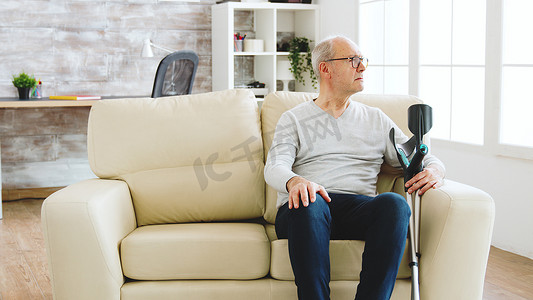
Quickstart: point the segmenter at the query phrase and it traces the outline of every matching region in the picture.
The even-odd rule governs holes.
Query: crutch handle
[[[407,167],[408,168],[404,168],[404,178],[406,182],[410,180],[412,178],[417,174],[423,170],[423,159],[428,152],[428,148],[425,144],[421,144],[416,150],[415,148],[415,152],[411,161]],[[409,190],[405,187],[405,191]]]

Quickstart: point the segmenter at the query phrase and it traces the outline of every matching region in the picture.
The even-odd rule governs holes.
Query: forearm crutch
[[[428,152],[428,147],[423,142],[423,135],[427,133],[432,127],[432,111],[430,106],[422,104],[415,104],[408,108],[408,123],[410,131],[414,134],[405,144],[395,144],[395,131],[393,127],[390,131],[389,137],[394,146],[404,174],[404,181],[406,182],[423,170],[423,158]],[[411,300],[420,300],[419,277],[420,240],[420,220],[421,200],[418,190],[409,195],[408,188],[405,188],[405,194],[406,200],[411,209],[411,215],[409,225],[410,256],[411,260],[409,264],[412,272]]]

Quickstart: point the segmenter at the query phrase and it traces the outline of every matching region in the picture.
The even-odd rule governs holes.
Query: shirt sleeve
[[[287,192],[286,187],[286,182],[296,175],[292,170],[299,144],[296,125],[294,116],[289,112],[285,112],[281,117],[276,127],[272,144],[268,153],[264,172],[265,182],[279,192]]]

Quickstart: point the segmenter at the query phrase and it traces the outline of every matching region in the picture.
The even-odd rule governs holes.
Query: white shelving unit
[[[319,33],[319,6],[311,4],[254,3],[228,2],[212,6],[212,87],[213,91],[235,88],[235,59],[239,57],[253,57],[253,79],[266,84],[269,92],[276,91],[276,70],[277,60],[288,60],[288,52],[276,52],[277,32],[294,32],[295,37],[306,37],[314,42],[318,41]],[[264,40],[264,52],[235,52],[234,48],[235,20],[235,14],[239,11],[246,11],[253,14],[253,32],[256,39]],[[310,81],[303,85],[297,82],[296,91],[314,91]]]

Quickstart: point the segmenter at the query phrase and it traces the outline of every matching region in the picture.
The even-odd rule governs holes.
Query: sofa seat
[[[365,241],[351,240],[330,240],[330,268],[331,272],[330,276],[332,281],[359,281],[362,262],[362,254],[364,250]],[[275,226],[270,224],[265,225],[268,236],[271,241],[271,253],[270,274],[272,278],[279,280],[286,280],[293,281],[294,277],[290,262],[288,250],[288,239],[277,239],[275,232]],[[397,279],[409,279],[411,276],[411,271],[409,267],[409,262],[408,247],[406,247],[400,266]]]
[[[261,224],[247,223],[192,223],[184,224],[153,225],[138,227],[122,241],[121,250],[121,258],[124,275],[129,278],[139,280],[205,279],[223,279],[244,280],[261,278],[267,275],[270,267],[270,245],[264,228]]]

